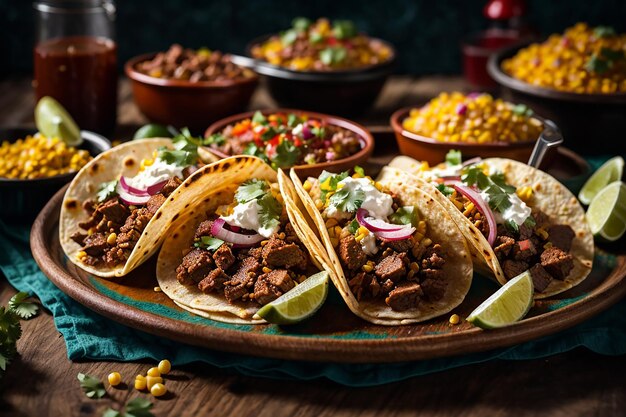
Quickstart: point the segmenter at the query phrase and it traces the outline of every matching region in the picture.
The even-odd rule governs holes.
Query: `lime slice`
[[[615,181],[604,188],[597,194],[591,202],[587,211],[586,215],[591,231],[595,236],[600,237],[609,241],[614,241],[620,238],[626,230],[626,183],[619,181]]]
[[[532,277],[529,271],[525,271],[509,281],[480,305],[468,316],[467,320],[477,326],[484,329],[489,329],[503,327],[511,324],[521,319],[527,314],[533,303],[533,296],[534,290]]]
[[[169,129],[165,126],[157,124],[146,124],[140,128],[136,131],[133,137],[134,140],[139,139],[161,137],[168,138],[173,136]]]
[[[272,302],[262,307],[256,314],[271,323],[280,324],[292,324],[303,320],[311,316],[319,309],[326,299],[328,292],[328,272],[323,271],[311,276],[295,287]]]
[[[621,180],[624,166],[624,160],[621,156],[617,156],[608,160],[599,168],[596,171],[586,182],[579,193],[578,198],[583,204],[588,205],[599,192],[610,183]]]
[[[35,108],[35,120],[37,128],[42,135],[51,138],[55,137],[60,139],[70,146],[79,146],[82,142],[82,137],[79,129],[74,120],[61,104],[51,97],[45,96],[40,99]]]

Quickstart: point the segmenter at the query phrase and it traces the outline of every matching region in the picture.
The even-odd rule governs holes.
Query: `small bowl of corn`
[[[34,128],[4,128],[0,129],[0,202],[0,217],[17,221],[30,222],[55,192],[71,181],[77,172],[94,156],[110,148],[110,142],[100,135],[86,131],[81,131],[82,143],[75,147],[67,145],[57,138],[49,138],[39,135]]]
[[[491,56],[488,63],[488,73],[501,85],[502,95],[505,99],[525,104],[558,124],[569,148],[588,154],[623,152],[623,133],[626,129],[626,45],[626,34],[617,34],[613,28],[605,26],[591,27],[583,23],[579,23],[559,34],[553,34],[542,42],[523,45],[504,50]]]
[[[459,92],[443,92],[421,107],[409,107],[398,110],[391,117],[390,121],[401,153],[432,164],[440,163],[451,149],[457,149],[462,151],[464,158],[479,157],[504,157],[520,161],[527,162],[538,138],[546,125],[557,128],[552,122],[534,114],[532,110],[525,105],[518,105],[495,98],[485,93],[473,93],[466,95]]]

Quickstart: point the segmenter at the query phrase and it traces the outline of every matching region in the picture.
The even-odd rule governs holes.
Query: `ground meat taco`
[[[301,218],[309,216],[323,245],[319,245],[332,268],[331,277],[350,309],[360,317],[373,323],[385,325],[399,325],[423,321],[447,313],[462,302],[470,287],[472,276],[472,262],[463,236],[446,211],[430,195],[419,189],[394,180],[374,181],[365,175],[358,166],[351,177],[347,172],[335,174],[324,171],[319,178],[309,178],[303,184],[292,170],[291,176],[305,212],[300,213]]]
[[[594,250],[593,239],[582,208],[578,201],[566,187],[546,173],[519,162],[500,158],[493,158],[462,164],[458,155],[451,154],[445,163],[433,168],[424,163],[403,156],[395,159],[381,172],[381,178],[399,178],[403,181],[416,184],[425,190],[444,206],[458,225],[468,241],[477,270],[492,276],[502,284],[526,270],[530,271],[533,278],[536,298],[543,298],[560,293],[582,282],[591,271]]]
[[[174,139],[147,139],[125,143],[101,154],[86,165],[75,177],[65,194],[60,215],[59,236],[63,249],[70,260],[83,269],[95,275],[109,277],[125,275],[152,255],[158,248],[170,221],[180,208],[174,192],[202,163],[198,157],[196,145],[188,141],[189,137],[182,135]]]
[[[307,277],[323,268],[324,259],[311,258],[306,239],[311,233],[299,218],[295,218],[283,196],[290,200],[295,192],[285,187],[293,187],[286,176],[278,177],[276,171],[256,157],[239,156],[226,159],[203,168],[196,174],[205,174],[198,181],[203,192],[189,200],[183,215],[174,222],[159,254],[157,265],[157,278],[161,289],[180,306],[196,314],[223,322],[252,324],[265,322],[254,315],[257,310],[295,287]]]

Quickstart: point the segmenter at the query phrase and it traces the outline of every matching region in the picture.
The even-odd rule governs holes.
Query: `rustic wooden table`
[[[156,401],[153,411],[156,416],[231,416],[406,416],[410,415],[441,416],[451,415],[466,416],[613,416],[624,415],[626,408],[626,360],[622,357],[606,357],[578,349],[571,352],[540,360],[524,361],[496,361],[468,366],[374,388],[347,388],[325,380],[308,382],[271,380],[249,377],[203,365],[195,365],[175,369],[168,387],[173,393]],[[63,340],[55,328],[50,314],[42,310],[36,318],[22,323],[23,335],[18,344],[19,357],[10,365],[0,384],[0,416],[100,416],[108,406],[116,407],[138,394],[133,390],[108,389],[108,397],[100,400],[89,400],[81,391],[75,378],[81,372],[104,378],[110,371],[117,370],[128,380],[138,373],[144,373],[151,364],[147,362],[118,363],[108,362],[69,362]],[[388,84],[377,106],[368,117],[369,123],[384,124],[392,109],[425,101],[442,90],[469,89],[459,78],[429,77],[420,79],[397,78]],[[0,82],[0,126],[32,124],[33,98],[29,80],[12,79]],[[128,83],[122,82],[120,87],[119,130],[116,137],[124,138],[145,121],[133,104]],[[5,305],[15,291],[0,275],[0,305]],[[256,95],[252,107],[267,107],[271,105],[266,93],[261,89]]]

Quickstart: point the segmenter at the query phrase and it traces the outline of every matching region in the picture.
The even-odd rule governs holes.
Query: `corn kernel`
[[[150,392],[154,397],[158,397],[162,396],[166,394],[167,390],[164,384],[160,383],[156,383],[150,388]]]
[[[141,375],[137,375],[135,379],[134,386],[135,389],[140,390],[145,390],[147,387],[147,381],[145,376]]]
[[[161,360],[158,365],[158,368],[161,374],[165,374],[164,375],[169,373],[171,369],[171,364],[169,360],[165,359],[163,360]]]
[[[146,386],[149,391],[155,383],[163,383],[163,381],[162,377],[147,376],[146,379]]]
[[[457,324],[460,322],[460,318],[459,315],[455,314],[454,314],[450,316],[449,320],[450,324],[456,325]]]
[[[112,386],[116,386],[120,384],[121,382],[121,376],[119,372],[113,372],[109,374],[107,378],[110,385]]]
[[[159,367],[151,367],[147,372],[147,376],[153,377],[157,377],[161,376],[161,374],[158,368]]]
[[[263,267],[262,270],[264,273],[268,273],[272,272],[272,269],[268,267]]]
[[[305,180],[304,184],[303,182],[303,187],[306,192],[307,190],[307,192],[311,190],[312,186],[311,182],[310,182],[307,180]]]
[[[115,245],[116,240],[117,236],[117,234],[116,233],[112,233],[108,235],[107,239],[107,243],[110,245]]]
[[[373,269],[372,265],[366,264],[362,266],[362,270],[365,272],[371,272]]]
[[[162,292],[162,290],[159,286],[155,286],[153,289],[154,292]]]
[[[315,201],[315,205],[318,210],[319,210],[323,209],[324,205],[324,204],[320,199],[316,199]]]

